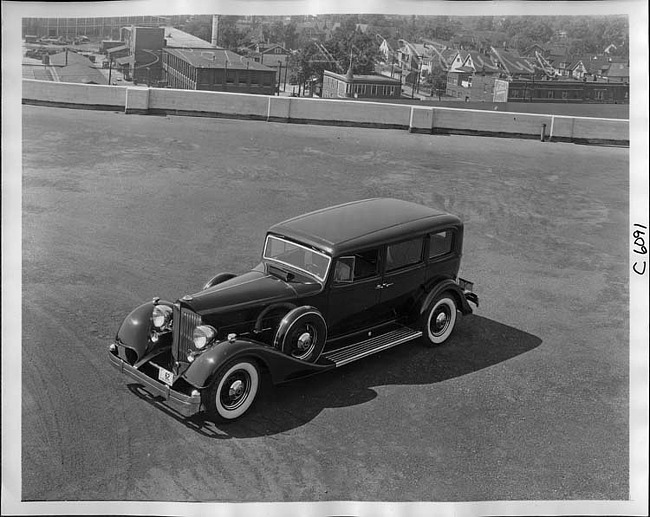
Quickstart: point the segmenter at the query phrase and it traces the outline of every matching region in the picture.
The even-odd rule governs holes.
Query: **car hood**
[[[183,298],[183,302],[194,311],[202,315],[208,315],[246,308],[252,306],[260,305],[296,299],[298,295],[295,289],[288,283],[275,276],[259,271],[253,270],[207,289]]]

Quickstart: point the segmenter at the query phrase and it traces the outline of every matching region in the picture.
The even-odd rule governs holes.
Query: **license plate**
[[[159,380],[170,386],[173,384],[174,380],[174,374],[171,372],[161,367],[159,367]]]

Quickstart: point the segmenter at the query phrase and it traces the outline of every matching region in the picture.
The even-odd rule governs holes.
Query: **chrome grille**
[[[201,324],[201,316],[188,309],[182,308],[176,304],[174,304],[173,309],[173,339],[172,352],[173,356],[176,361],[187,361],[187,354],[194,349],[193,340],[193,332],[196,327]]]

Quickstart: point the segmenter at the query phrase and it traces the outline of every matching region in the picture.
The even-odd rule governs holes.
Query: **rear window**
[[[436,233],[430,235],[429,258],[433,258],[441,256],[451,252],[453,240],[453,234],[452,230],[448,230]]]

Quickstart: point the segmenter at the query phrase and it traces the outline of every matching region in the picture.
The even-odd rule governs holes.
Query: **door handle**
[[[384,285],[382,284],[377,284],[375,288],[376,290],[383,289],[384,287]]]
[[[383,285],[382,283],[382,288],[386,288],[391,286],[394,284],[392,283],[384,283]]]

